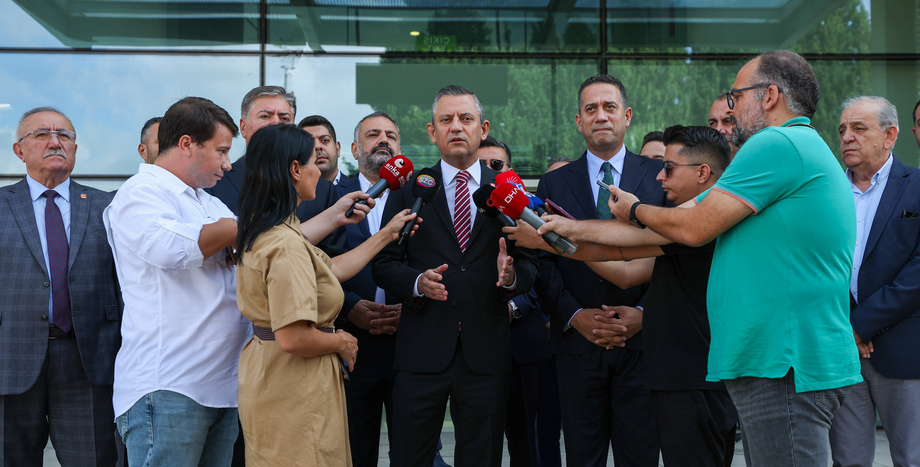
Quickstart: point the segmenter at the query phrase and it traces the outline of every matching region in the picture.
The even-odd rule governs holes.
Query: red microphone
[[[382,194],[387,188],[394,190],[401,188],[413,179],[414,166],[410,160],[402,155],[397,155],[388,160],[381,169],[379,173],[380,178],[367,192],[370,198],[375,198]],[[362,199],[349,208],[345,215],[350,218],[357,204],[368,204],[367,200]]]
[[[496,207],[500,212],[507,215],[513,219],[520,219],[537,229],[546,223],[529,207],[530,200],[524,191],[509,183],[500,183],[493,191],[490,197],[490,203]],[[566,253],[572,254],[579,248],[576,244],[554,232],[548,232],[541,237],[560,254]]]
[[[520,190],[527,190],[521,178],[512,170],[507,171],[503,172],[496,175],[495,180],[496,185],[506,183],[510,183],[517,186]]]

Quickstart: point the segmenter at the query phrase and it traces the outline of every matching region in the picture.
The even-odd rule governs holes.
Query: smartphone
[[[559,205],[548,198],[545,200],[545,204],[552,209],[551,210],[554,214],[558,214],[570,219],[576,219],[568,213]]]
[[[598,185],[603,189],[609,192],[610,190],[610,186],[602,181],[601,179],[598,179],[597,182]],[[614,201],[617,201],[617,199],[618,198],[614,197]]]

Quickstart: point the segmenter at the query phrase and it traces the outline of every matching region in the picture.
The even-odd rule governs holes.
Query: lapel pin
[[[87,195],[85,194],[80,194],[80,198],[83,199],[87,199]]]

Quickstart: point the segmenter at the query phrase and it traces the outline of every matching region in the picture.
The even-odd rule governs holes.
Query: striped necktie
[[[470,177],[469,171],[460,171],[456,178],[455,202],[454,217],[454,226],[461,252],[465,252],[470,238],[471,230],[471,220],[470,199],[468,187],[467,183]]]

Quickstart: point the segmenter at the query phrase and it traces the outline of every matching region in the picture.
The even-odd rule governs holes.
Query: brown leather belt
[[[261,340],[268,341],[272,341],[276,340],[274,332],[269,327],[265,327],[259,326],[252,324],[253,334]],[[335,331],[334,327],[315,327],[317,330],[328,333],[334,333]]]

